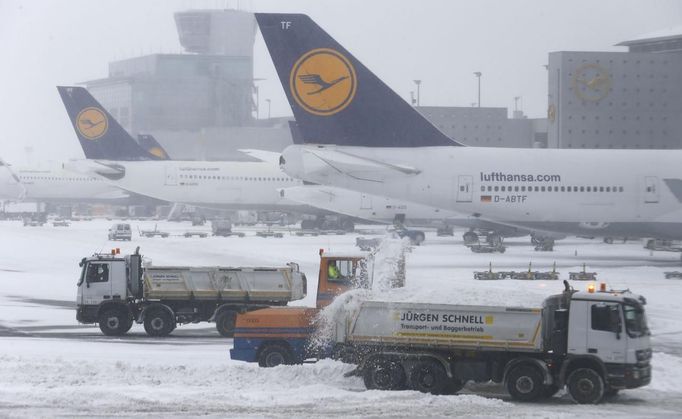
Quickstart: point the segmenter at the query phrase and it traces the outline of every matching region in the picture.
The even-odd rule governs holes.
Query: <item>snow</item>
[[[407,283],[404,289],[356,291],[354,299],[366,298],[447,303],[539,306],[545,297],[563,290],[562,281],[474,281],[473,270],[487,270],[491,261],[493,270],[526,270],[530,261],[534,270],[551,270],[554,261],[564,280],[570,271],[581,271],[583,263],[616,290],[628,288],[645,296],[654,349],[652,384],[643,388],[623,391],[613,400],[596,406],[576,406],[565,393],[539,404],[514,403],[499,385],[471,384],[458,396],[433,396],[412,391],[388,392],[366,390],[360,377],[343,377],[353,367],[330,359],[302,365],[264,369],[228,358],[232,340],[221,338],[210,323],[178,327],[169,338],[147,338],[141,325],[135,325],[128,336],[116,338],[102,336],[97,327],[76,323],[74,305],[80,258],[118,246],[123,254],[134,251],[136,246],[156,264],[190,265],[279,266],[294,260],[309,279],[308,297],[293,304],[314,306],[318,248],[336,252],[357,251],[353,244],[357,235],[304,237],[286,234],[282,239],[254,237],[253,227],[245,230],[247,238],[183,238],[182,231],[202,229],[186,224],[158,222],[159,229],[173,233],[169,238],[136,238],[131,242],[108,242],[105,235],[112,220],[75,221],[70,227],[23,227],[20,222],[0,221],[0,417],[95,416],[185,417],[189,416],[286,417],[516,417],[602,417],[609,414],[627,417],[669,417],[682,415],[682,327],[681,280],[665,279],[662,272],[681,269],[678,254],[648,252],[639,241],[609,245],[593,240],[571,238],[558,242],[555,252],[533,252],[527,238],[509,239],[506,254],[472,254],[461,245],[461,231],[453,237],[437,237],[429,231],[425,244],[407,253]],[[134,228],[153,229],[155,222],[130,221]],[[348,308],[349,301],[339,300],[331,304]],[[584,289],[588,283],[572,282],[575,289]]]

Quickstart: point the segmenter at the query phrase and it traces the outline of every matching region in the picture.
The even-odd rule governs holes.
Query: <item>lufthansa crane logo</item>
[[[352,101],[356,93],[357,83],[355,71],[349,60],[338,52],[331,49],[322,48],[309,51],[297,60],[292,69],[290,77],[290,88],[293,96],[297,103],[309,113],[322,116],[331,116],[346,108]]]
[[[95,140],[103,136],[107,132],[108,126],[108,121],[106,115],[101,109],[93,107],[89,107],[82,110],[78,115],[76,119],[76,127],[79,133],[84,137],[90,140]]]

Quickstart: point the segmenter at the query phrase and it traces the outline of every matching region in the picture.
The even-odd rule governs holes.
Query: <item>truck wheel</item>
[[[406,378],[404,370],[402,366],[399,362],[381,357],[375,357],[365,366],[363,376],[364,383],[367,389],[390,390],[400,390],[405,388]]]
[[[224,337],[233,337],[237,313],[231,310],[225,310],[220,313],[216,318],[216,328],[220,335]]]
[[[262,348],[258,357],[258,363],[260,367],[268,368],[280,365],[287,365],[292,364],[292,356],[289,350],[284,346],[280,344],[266,344],[264,348]]]
[[[144,324],[145,331],[150,336],[157,337],[168,336],[174,328],[174,321],[171,316],[166,310],[160,309],[156,309],[145,315]]]
[[[544,386],[543,383],[544,379],[542,373],[535,367],[528,365],[520,365],[513,368],[508,374],[506,382],[506,386],[508,391],[512,397],[517,400],[526,402],[535,401],[543,395]]]
[[[449,384],[449,380],[445,371],[441,364],[439,362],[432,360],[425,360],[417,363],[413,366],[410,375],[410,384],[412,389],[425,393],[437,394],[445,394]]]
[[[575,401],[580,404],[596,404],[601,400],[604,394],[604,383],[602,378],[597,372],[590,368],[579,368],[572,372],[569,377],[567,383],[568,392]]]
[[[111,336],[119,336],[125,334],[130,328],[126,328],[128,321],[128,317],[122,310],[116,309],[107,309],[101,313],[98,319],[98,322],[100,329],[104,335]]]

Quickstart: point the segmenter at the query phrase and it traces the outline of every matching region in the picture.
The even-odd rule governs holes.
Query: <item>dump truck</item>
[[[316,329],[315,321],[319,312],[331,303],[335,297],[353,288],[370,288],[374,278],[374,255],[365,253],[355,254],[343,254],[327,253],[320,249],[320,258],[316,307],[272,307],[237,315],[233,347],[230,351],[231,359],[257,363],[262,367],[272,367],[282,364],[296,364],[312,358],[318,359],[333,356],[333,348],[323,352],[309,344]],[[404,253],[397,261],[396,275],[390,281],[392,287],[404,287]]]
[[[304,298],[306,294],[306,278],[295,262],[283,267],[227,267],[153,266],[149,263],[144,263],[138,249],[132,254],[121,256],[117,250],[107,254],[95,254],[80,261],[81,272],[77,287],[77,320],[81,323],[97,323],[105,335],[118,336],[128,333],[134,322],[142,323],[147,334],[151,336],[165,336],[170,334],[178,324],[205,322],[215,322],[218,331],[222,336],[231,337],[234,330],[234,324],[237,314],[273,305],[284,305],[290,301]]]
[[[606,291],[604,286],[597,292],[593,286],[586,292],[575,292],[565,280],[565,292],[547,298],[541,308],[493,306],[478,306],[398,302],[364,301],[337,321],[335,341],[354,354],[358,365],[352,373],[363,377],[366,388],[388,390],[410,389],[436,394],[455,394],[469,381],[503,383],[514,400],[534,401],[550,397],[564,387],[577,403],[595,403],[621,390],[647,385],[651,379],[651,347],[644,309],[645,298],[627,291]]]

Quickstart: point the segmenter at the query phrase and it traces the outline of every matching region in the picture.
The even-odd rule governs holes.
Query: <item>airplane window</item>
[[[539,191],[539,187],[537,186],[535,186],[534,189],[535,192],[538,192]]]
[[[610,187],[606,187],[606,192],[610,192],[611,190],[611,188]]]
[[[514,189],[515,192],[518,192],[519,190],[519,186],[515,186]]]
[[[525,186],[521,186],[521,191],[524,192],[525,192],[526,188]]]
[[[501,186],[501,191],[504,192],[505,190],[505,186]]]
[[[541,189],[542,192],[546,191],[545,190],[545,186],[542,186]]]
[[[561,192],[564,192],[565,191],[565,187],[563,186],[561,186]]]
[[[485,186],[481,186],[481,191],[485,191]]]
[[[580,192],[584,192],[585,189],[582,185],[580,188]]]
[[[619,192],[623,192],[624,190],[625,189],[621,186],[620,188],[619,186]]]
[[[492,186],[488,186],[487,189],[488,192],[491,192],[492,190]]]
[[[597,186],[593,186],[593,192],[598,192],[598,187]]]
[[[602,186],[600,187],[599,188],[599,192],[604,192],[604,187]]]
[[[494,190],[496,193],[499,189],[499,187],[497,186],[496,187],[495,185]]]
[[[591,187],[588,186],[586,190],[588,192],[592,191],[591,190]]]
[[[557,192],[559,191],[559,187],[558,186],[554,186],[554,191]]]

